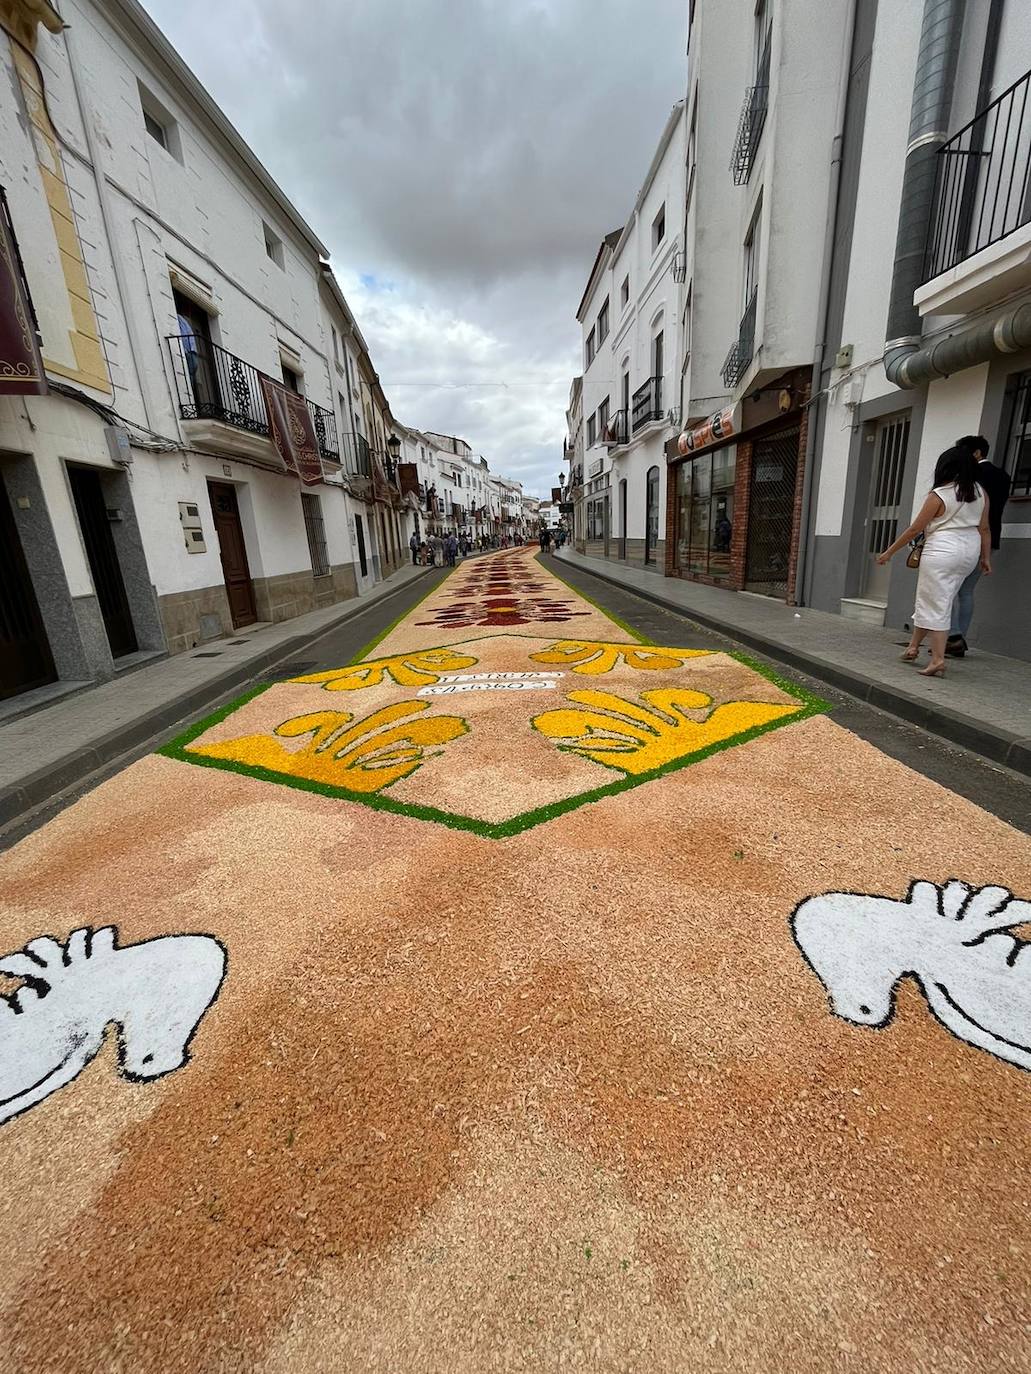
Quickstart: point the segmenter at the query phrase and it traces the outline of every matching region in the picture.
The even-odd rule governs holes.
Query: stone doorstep
[[[944,739],[1031,777],[1031,731],[1026,736],[992,725],[947,706],[936,703],[875,680],[854,669],[835,664],[751,630],[722,620],[710,613],[682,605],[660,593],[662,584],[657,578],[655,588],[632,585],[595,566],[597,561],[580,554],[569,566],[582,568],[585,572],[736,641],[768,657],[829,684]]]
[[[113,760],[188,717],[196,715],[261,671],[277,664],[372,606],[389,600],[431,570],[427,567],[389,590],[340,604],[347,607],[342,614],[311,632],[301,633],[250,656],[170,700],[69,751],[67,755],[0,789],[0,830]],[[63,695],[57,705],[69,698]],[[249,626],[244,634],[257,627]]]

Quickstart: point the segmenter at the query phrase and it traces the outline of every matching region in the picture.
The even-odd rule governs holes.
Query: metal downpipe
[[[913,88],[909,136],[903,181],[883,359],[887,379],[902,388],[916,384],[906,379],[905,360],[921,347],[921,318],[912,298],[922,279],[927,229],[934,200],[938,149],[947,141],[953,91],[965,10],[965,0],[925,0]]]

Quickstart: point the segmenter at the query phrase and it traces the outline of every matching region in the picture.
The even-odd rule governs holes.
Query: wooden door
[[[56,674],[47,638],[6,489],[0,478],[0,700],[55,680]]]
[[[233,626],[238,629],[254,623],[257,618],[253,585],[251,581],[235,489],[231,484],[209,483],[209,491],[215,528],[218,538],[224,578]]]
[[[121,570],[118,560],[99,472],[94,468],[70,466],[68,472],[73,498],[96,594],[112,656],[116,658],[136,652],[138,646]]]

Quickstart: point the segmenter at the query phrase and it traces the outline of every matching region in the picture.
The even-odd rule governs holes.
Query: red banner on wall
[[[0,394],[44,394],[48,389],[36,332],[33,313],[5,197],[0,190]]]
[[[266,376],[259,375],[269,419],[270,436],[286,467],[306,485],[314,485],[324,480],[320,454],[310,412],[304,397]]]

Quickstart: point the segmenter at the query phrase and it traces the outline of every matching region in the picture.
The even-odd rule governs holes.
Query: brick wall
[[[801,387],[801,411],[796,479],[794,494],[787,580],[787,605],[796,605],[795,584],[798,562],[798,548],[801,522],[803,490],[805,473],[805,459],[809,419],[809,411],[807,404],[811,390],[811,384],[807,382]]]

